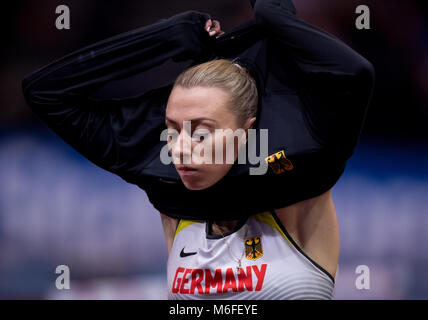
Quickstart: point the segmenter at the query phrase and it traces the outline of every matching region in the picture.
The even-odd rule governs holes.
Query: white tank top
[[[209,222],[193,220],[180,220],[177,227],[169,257],[167,267],[168,295],[169,299],[255,299],[268,300],[291,299],[331,299],[334,287],[334,278],[325,270],[305,254],[296,244],[273,211],[268,211],[251,216],[225,235],[215,236],[208,234]],[[241,259],[241,268],[238,267]]]

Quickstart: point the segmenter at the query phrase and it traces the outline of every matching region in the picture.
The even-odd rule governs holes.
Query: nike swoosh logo
[[[197,252],[184,252],[184,246],[180,253],[180,257],[182,257],[182,258],[197,254]]]

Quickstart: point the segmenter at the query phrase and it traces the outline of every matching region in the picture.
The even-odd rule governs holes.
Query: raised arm
[[[347,45],[329,33],[318,28],[304,21],[297,17],[295,8],[291,0],[257,0],[254,5],[254,13],[256,21],[262,25],[271,37],[276,49],[281,52],[281,59],[293,62],[299,72],[299,90],[307,112],[307,117],[313,133],[317,140],[327,147],[335,149],[347,157],[351,155],[359,137],[369,103],[372,95],[374,83],[374,69],[371,63]]]
[[[90,97],[92,92],[108,82],[143,72],[163,63],[169,59],[177,62],[189,59],[197,61],[207,59],[212,56],[211,48],[213,41],[203,29],[210,15],[195,11],[187,11],[172,17],[101,41],[70,54],[27,76],[22,83],[24,97],[34,113],[64,140],[84,156],[97,165],[128,180],[137,175],[153,155],[150,151],[155,145],[164,124],[162,105],[169,94],[169,86],[148,91],[137,97],[104,101],[95,100]]]
[[[364,71],[372,71],[372,64],[351,48],[331,34],[308,23],[297,17],[295,8],[291,0],[257,0],[254,7],[254,13],[256,20],[265,25],[270,34],[274,35],[287,51],[287,55],[291,56],[301,70],[306,73],[312,73],[325,72],[336,74],[356,75]]]

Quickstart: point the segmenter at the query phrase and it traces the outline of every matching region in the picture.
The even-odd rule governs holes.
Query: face
[[[167,105],[165,122],[169,132],[168,145],[175,166],[184,185],[191,190],[200,190],[205,189],[213,185],[225,176],[232,166],[237,157],[239,148],[245,141],[245,130],[250,128],[254,122],[255,118],[250,119],[241,126],[236,115],[227,107],[228,93],[220,88],[213,88],[197,87],[189,89],[178,86],[172,90]],[[241,133],[242,140],[234,137],[236,133]]]

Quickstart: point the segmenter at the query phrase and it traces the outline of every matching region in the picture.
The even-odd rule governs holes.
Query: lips
[[[177,170],[180,174],[185,175],[190,175],[195,173],[196,171],[197,173],[197,169],[192,167],[186,166],[181,166],[177,168]]]

